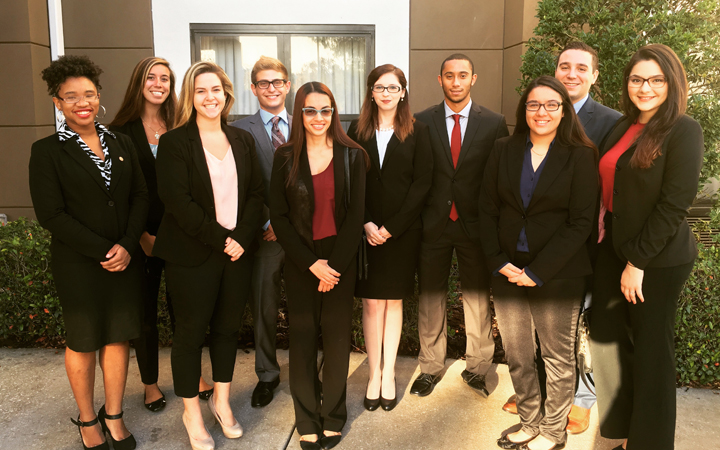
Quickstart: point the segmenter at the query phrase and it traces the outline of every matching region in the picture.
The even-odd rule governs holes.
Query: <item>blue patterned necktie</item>
[[[272,139],[272,143],[275,150],[280,146],[286,143],[286,139],[279,128],[278,124],[281,117],[275,116],[271,119],[272,123],[272,127],[271,131]]]

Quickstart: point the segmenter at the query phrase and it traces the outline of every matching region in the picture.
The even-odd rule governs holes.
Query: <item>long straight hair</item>
[[[526,117],[526,103],[530,93],[534,89],[538,87],[547,87],[555,91],[561,96],[563,116],[557,129],[555,138],[561,145],[572,147],[587,147],[592,149],[597,157],[598,151],[596,146],[588,137],[585,132],[583,127],[578,118],[567,90],[563,84],[554,77],[543,75],[531,81],[523,93],[517,107],[516,114],[516,126],[513,134],[526,134],[531,132]]]
[[[409,100],[409,94],[407,90],[407,80],[402,70],[391,64],[386,64],[377,67],[371,71],[367,78],[366,95],[359,116],[357,133],[361,140],[368,141],[379,126],[377,103],[373,101],[373,94],[372,89],[379,78],[384,75],[390,73],[394,74],[398,78],[400,85],[405,92],[405,96],[403,100],[398,102],[397,108],[394,120],[394,132],[400,142],[404,142],[407,137],[412,134],[414,119],[410,113]]]
[[[122,103],[118,112],[110,125],[113,126],[123,126],[128,122],[139,119],[143,112],[146,99],[143,94],[144,87],[150,72],[154,66],[161,65],[166,66],[170,74],[170,78],[169,95],[162,104],[159,111],[160,117],[165,123],[167,130],[174,128],[175,116],[175,112],[177,101],[175,90],[176,79],[168,61],[159,57],[147,57],[140,61],[135,67],[132,74]]]
[[[369,167],[369,157],[363,148],[349,137],[347,135],[341,125],[337,105],[334,96],[330,90],[325,84],[318,82],[308,82],[301,86],[296,93],[293,114],[294,118],[290,134],[290,138],[287,143],[283,145],[283,149],[289,152],[288,158],[292,160],[292,165],[289,176],[286,182],[286,186],[291,186],[296,182],[298,175],[302,150],[305,145],[305,130],[302,110],[305,106],[306,96],[312,93],[317,93],[325,95],[329,97],[333,112],[330,125],[327,131],[328,136],[334,143],[338,143],[349,148],[356,148],[361,150],[366,162],[366,167]]]
[[[184,76],[178,103],[176,118],[176,127],[182,126],[188,123],[195,113],[194,103],[193,103],[195,91],[195,81],[197,76],[207,73],[214,73],[219,77],[224,91],[226,103],[221,113],[221,119],[223,123],[227,123],[227,118],[234,103],[233,84],[222,68],[213,62],[201,61],[193,64],[187,71]]]
[[[621,105],[625,114],[633,123],[639,118],[640,111],[631,100],[628,91],[628,80],[635,65],[642,61],[654,61],[659,65],[666,80],[666,84],[668,88],[667,97],[636,139],[637,147],[630,161],[631,167],[635,168],[646,169],[652,166],[653,162],[661,153],[663,142],[675,124],[685,112],[687,107],[688,87],[686,74],[683,66],[676,54],[670,47],[662,44],[652,44],[640,48],[632,57],[624,69]]]

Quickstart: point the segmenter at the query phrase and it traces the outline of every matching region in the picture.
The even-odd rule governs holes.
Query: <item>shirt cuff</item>
[[[268,231],[267,230],[270,224],[270,220],[269,220],[262,226],[264,227],[262,227],[264,231]]]
[[[507,262],[505,263],[504,263],[496,269],[493,273],[494,276],[498,276],[502,274],[498,273],[506,266],[511,263]]]
[[[544,284],[542,280],[538,277],[527,267],[525,267],[524,270],[525,274],[532,280],[535,282],[538,287],[542,286]]]

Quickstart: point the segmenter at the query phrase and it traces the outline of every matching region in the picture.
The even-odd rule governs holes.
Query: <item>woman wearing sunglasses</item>
[[[595,367],[601,435],[607,438],[626,440],[617,448],[667,450],[674,449],[676,410],[676,384],[674,334],[677,301],[697,254],[695,238],[685,218],[697,192],[699,176],[703,161],[703,134],[699,124],[686,114],[688,87],[684,68],[675,53],[666,45],[652,44],[638,50],[625,67],[622,100],[624,114],[603,145],[599,167],[602,192],[601,222],[604,226],[594,275],[593,308],[591,324],[592,354],[597,363]]]
[[[355,294],[363,299],[363,328],[368,358],[369,376],[364,403],[366,410],[373,411],[379,407],[391,411],[397,403],[395,380],[395,363],[402,330],[403,314],[402,299],[413,295],[422,229],[420,214],[431,186],[433,162],[427,125],[413,119],[410,112],[406,79],[403,72],[392,64],[376,67],[368,76],[366,95],[359,118],[350,125],[349,135],[369,152],[371,163],[366,178],[366,190],[364,227],[367,241],[367,271],[357,283]]]
[[[350,345],[350,333],[357,265],[356,257],[362,233],[367,156],[363,149],[346,135],[341,126],[335,100],[330,90],[321,82],[309,82],[299,88],[295,97],[294,120],[288,143],[275,152],[270,190],[271,220],[276,236],[286,253],[287,259],[284,272],[290,322],[290,386],[295,408],[296,425],[303,449],[332,448],[340,442],[342,429],[347,419],[346,395]],[[322,328],[324,362],[321,386],[317,365],[318,337]]]
[[[597,150],[584,132],[564,85],[553,77],[541,76],[531,82],[522,95],[516,114],[517,125],[513,135],[497,141],[487,163],[480,196],[480,236],[490,269],[494,274],[492,286],[495,309],[506,352],[510,374],[517,397],[517,407],[521,423],[521,430],[499,437],[497,446],[507,449],[542,450],[559,449],[565,447],[567,418],[573,401],[575,381],[574,343],[578,316],[585,289],[585,277],[593,272],[586,243],[591,232],[598,190],[595,162]],[[542,357],[547,369],[547,399],[542,403],[535,359],[535,342],[536,334],[542,349]]]

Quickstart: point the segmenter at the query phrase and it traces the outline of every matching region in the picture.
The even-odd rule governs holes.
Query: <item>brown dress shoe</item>
[[[569,434],[579,434],[583,432],[588,429],[589,425],[590,414],[590,410],[574,405],[572,405],[568,418],[568,424],[566,429]]]
[[[517,409],[516,398],[517,398],[515,394],[513,394],[507,401],[503,406],[502,409],[508,413],[517,415],[518,414]]]

